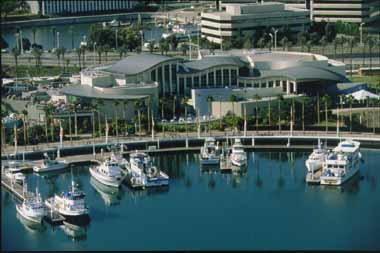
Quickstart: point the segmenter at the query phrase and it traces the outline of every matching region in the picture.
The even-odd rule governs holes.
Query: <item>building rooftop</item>
[[[71,85],[63,88],[62,91],[63,94],[75,96],[92,98],[109,99],[141,99],[147,97],[149,96],[147,95],[134,95],[114,94],[106,93],[99,89],[93,88],[91,86],[85,85]]]
[[[247,64],[239,58],[241,57],[235,56],[209,56],[211,57],[206,57],[202,59],[183,63],[183,67],[184,67],[181,72],[186,73],[191,73],[191,72],[203,70],[217,66],[226,65],[234,65],[243,66]]]
[[[172,57],[156,54],[144,53],[135,55],[129,56],[124,59],[119,61],[112,65],[108,68],[101,70],[108,72],[125,74],[130,75],[137,74],[142,72],[162,62],[177,59]]]

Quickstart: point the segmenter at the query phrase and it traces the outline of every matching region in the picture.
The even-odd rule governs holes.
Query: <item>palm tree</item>
[[[288,39],[285,35],[281,40],[280,43],[281,43],[283,47],[283,51],[285,51],[285,49],[289,40]]]
[[[161,108],[161,120],[164,119],[164,106],[166,102],[166,99],[163,97],[162,97],[158,100],[160,100]]]
[[[71,48],[73,51],[74,47],[74,27],[71,25],[69,28],[69,29],[71,36],[71,45],[72,47]]]
[[[105,55],[105,61],[107,64],[108,58],[108,54],[111,50],[111,49],[107,43],[103,48],[103,51]]]
[[[319,92],[317,92],[317,120],[319,126],[320,123],[320,99]]]
[[[353,48],[356,44],[356,42],[355,37],[354,37],[349,40],[349,41],[351,61],[350,68],[351,71],[350,72],[352,78],[353,62]]]
[[[101,64],[101,56],[104,51],[104,50],[103,46],[99,46],[96,48],[96,52],[98,53],[98,63]]]
[[[64,68],[64,65],[65,59],[64,59],[66,51],[66,48],[62,47],[61,49],[60,47],[62,58],[63,66]]]
[[[304,99],[302,99],[302,131],[305,131],[305,119],[304,115],[305,103]]]
[[[283,99],[283,96],[282,95],[278,95],[277,97],[278,103],[278,115],[279,119],[278,117],[279,130],[281,133],[281,103]]]
[[[337,57],[336,53],[338,46],[339,42],[338,38],[336,38],[333,40],[334,50],[334,59],[338,58]]]
[[[41,60],[42,50],[38,48],[33,48],[32,51],[32,55],[35,57],[36,67],[39,67],[41,64]]]
[[[139,135],[141,135],[141,114],[140,110],[142,106],[142,101],[140,100],[136,100],[135,103],[135,108],[137,108],[138,113],[138,117],[139,131]]]
[[[368,46],[369,50],[370,64],[370,72],[372,69],[372,50],[374,46],[375,43],[373,39],[372,38],[368,38]]]
[[[78,63],[80,70],[82,69],[81,66],[81,58],[82,52],[81,48],[76,48],[75,51],[78,57]]]
[[[331,101],[331,99],[328,95],[324,95],[322,98],[322,100],[325,105],[325,119],[326,129],[326,133],[328,130],[328,105]]]
[[[236,96],[232,94],[230,97],[230,100],[232,104],[233,110],[233,115],[235,115],[234,104],[237,100],[237,97]]]
[[[80,46],[80,47],[82,51],[82,58],[83,56],[82,60],[82,64],[83,66],[81,67],[85,68],[85,63],[86,65],[85,59],[85,55],[87,48],[87,46]]]
[[[24,109],[23,111],[22,109],[23,120],[23,124],[24,140],[24,145],[28,144],[27,143],[27,135],[26,130],[27,132],[26,125],[28,111]]]
[[[114,100],[113,102],[114,108],[115,117],[116,129],[116,136],[118,139],[119,134],[118,129],[118,107],[120,103],[118,100]]]
[[[56,54],[57,60],[57,65],[60,66],[60,60],[61,54],[61,50],[62,49],[58,48],[54,51],[55,56]]]
[[[350,133],[352,133],[352,104],[354,100],[354,97],[351,95],[350,94],[347,98],[347,100],[350,106]]]
[[[122,59],[122,57],[127,53],[127,49],[123,44],[123,46],[118,48],[117,50],[119,54],[120,59]]]
[[[264,36],[260,38],[257,42],[257,47],[259,48],[263,48],[265,45],[265,37]]]
[[[307,51],[310,53],[313,43],[313,41],[312,40],[308,40],[306,43]]]
[[[181,103],[184,107],[185,113],[185,124],[186,136],[188,136],[187,120],[187,103],[189,99],[187,98],[189,97],[184,96],[181,101]]]
[[[367,36],[363,36],[362,43],[363,41],[363,53],[362,51],[363,60],[362,64],[364,68],[366,57],[366,45],[368,41],[368,37]]]
[[[176,106],[177,98],[175,94],[173,97],[173,119],[175,116],[176,110]]]
[[[19,49],[15,47],[15,48],[12,49],[11,52],[14,57],[16,70],[16,78],[17,80],[18,70],[18,58],[20,54],[20,49]]]
[[[340,39],[340,43],[342,51],[341,57],[342,55],[342,60],[344,63],[344,47],[346,43],[346,38],[342,36]]]
[[[99,137],[101,137],[102,136],[101,131],[101,121],[100,112],[100,108],[104,106],[104,101],[101,99],[96,99],[96,106],[98,110],[97,113],[98,111],[98,125]]]
[[[306,37],[303,32],[302,32],[298,34],[298,38],[297,39],[298,43],[301,47],[301,51],[303,52],[304,51],[304,47],[306,42]]]
[[[208,96],[207,98],[208,106],[209,115],[211,115],[211,111],[212,111],[211,105],[214,100],[212,96]]]
[[[149,45],[149,52],[152,53],[153,53],[154,49],[154,42],[150,42]]]
[[[325,49],[327,45],[328,41],[327,42],[327,38],[324,34],[324,37],[323,35],[320,41],[320,43],[322,47],[322,55],[324,55]]]
[[[269,127],[271,127],[271,102],[272,101],[268,100],[268,119]]]

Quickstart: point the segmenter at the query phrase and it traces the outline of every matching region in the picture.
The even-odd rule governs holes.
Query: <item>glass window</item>
[[[165,65],[164,67],[165,81],[166,83],[170,82],[170,76],[169,67],[170,67],[169,65]]]
[[[257,83],[254,83],[254,88],[259,88],[259,83],[255,82]]]
[[[276,83],[276,87],[280,87],[281,85],[281,80],[276,80],[275,83]]]
[[[266,88],[266,81],[262,81],[264,82],[261,82],[261,88]]]
[[[181,77],[179,79],[179,94],[183,96],[184,94],[184,79],[185,78]]]
[[[236,69],[232,69],[231,72],[231,84],[232,86],[236,86],[237,84],[237,73]]]
[[[205,74],[201,76],[201,87],[203,88],[207,87],[207,75]]]
[[[186,80],[186,87],[190,89],[192,88],[192,78],[191,77],[187,77]]]
[[[209,72],[208,75],[208,85],[211,86],[215,86],[214,79],[214,72]]]
[[[200,87],[199,82],[199,76],[194,76],[194,88],[199,88]]]
[[[156,70],[152,70],[151,73],[151,79],[152,81],[156,81]]]
[[[173,84],[176,84],[177,82],[177,77],[176,64],[172,64],[171,66],[172,70],[172,80]]]
[[[222,86],[221,74],[221,70],[219,69],[220,70],[216,70],[216,86]]]
[[[228,86],[229,84],[229,69],[223,69],[223,85]]]
[[[239,87],[243,88],[244,87],[244,83],[243,82],[239,82]]]
[[[274,84],[274,82],[273,81],[269,81],[268,84],[268,88],[272,88]]]
[[[246,84],[247,87],[252,87],[252,82],[248,81]]]
[[[162,67],[159,67],[158,70],[158,81],[161,85],[163,82]]]

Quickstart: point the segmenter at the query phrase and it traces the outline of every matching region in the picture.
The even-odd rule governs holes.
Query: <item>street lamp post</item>
[[[271,45],[273,45],[273,36],[270,32],[269,35],[271,38]]]
[[[59,48],[60,47],[59,42],[60,42],[59,39],[59,32],[55,33],[57,34],[57,48]]]
[[[96,47],[96,42],[94,42],[94,50],[93,63],[95,67],[95,61],[96,51],[95,53]]]
[[[365,23],[364,22],[360,24],[360,45],[363,46],[363,39],[362,41],[363,33],[363,26]]]
[[[192,56],[191,47],[191,38],[189,33],[186,35],[188,35],[189,41],[189,59],[190,61]]]
[[[277,50],[277,35],[278,29],[276,29],[272,28],[272,29],[274,33],[274,46],[276,52]]]

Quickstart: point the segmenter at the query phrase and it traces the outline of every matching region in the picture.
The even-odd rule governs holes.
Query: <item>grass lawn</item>
[[[363,82],[368,83],[369,87],[372,88],[376,88],[376,86],[380,86],[380,76],[354,76],[349,79],[353,82]]]
[[[79,67],[66,67],[64,71],[62,67],[56,66],[41,66],[38,70],[34,65],[30,67],[22,65],[23,66],[18,66],[18,68],[17,73],[20,78],[20,76],[25,77],[30,75],[31,77],[42,76],[53,76],[58,75],[64,72],[67,72],[74,73],[78,73],[79,71]],[[15,77],[16,71],[16,67],[14,66],[10,66],[12,67],[5,69],[5,74],[9,76]]]

